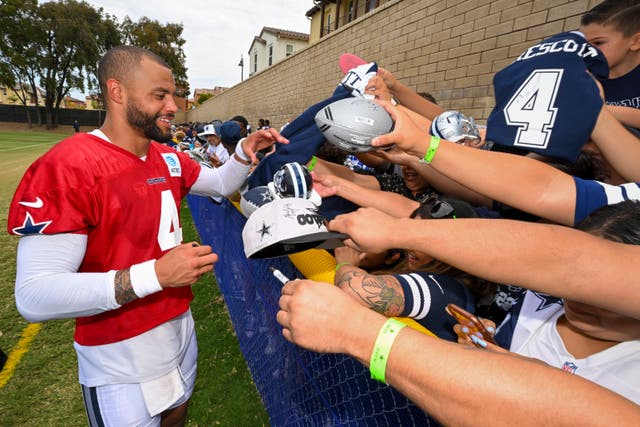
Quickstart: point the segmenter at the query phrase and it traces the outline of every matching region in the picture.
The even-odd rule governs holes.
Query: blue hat
[[[238,141],[242,138],[240,125],[232,121],[226,121],[220,125],[219,131],[218,133],[224,145],[231,146],[235,147]],[[215,130],[218,131],[218,129]]]

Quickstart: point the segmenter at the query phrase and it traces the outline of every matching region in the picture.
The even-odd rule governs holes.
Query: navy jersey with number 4
[[[599,50],[587,42],[580,32],[565,32],[553,36],[529,48],[512,63],[494,75],[494,87],[496,104],[488,119],[487,139],[497,144],[535,152],[545,156],[574,161],[591,134],[603,103],[596,84],[587,71],[599,78],[607,78],[609,69],[606,60]]]

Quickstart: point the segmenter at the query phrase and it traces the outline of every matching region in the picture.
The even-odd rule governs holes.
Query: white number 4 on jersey
[[[178,211],[172,194],[170,190],[164,190],[161,194],[161,212],[158,233],[158,243],[162,251],[170,249],[179,245],[182,241],[182,228],[180,227]]]
[[[547,148],[553,129],[558,108],[553,107],[563,74],[563,69],[539,69],[531,73],[527,79],[518,89],[504,109],[505,120],[508,125],[517,126],[518,130],[513,146],[542,149]]]

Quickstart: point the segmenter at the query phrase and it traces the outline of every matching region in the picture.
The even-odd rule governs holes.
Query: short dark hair
[[[434,96],[431,94],[427,92],[418,92],[418,96],[419,95],[423,98],[433,103],[433,104],[437,104],[437,102]]]
[[[590,234],[614,241],[627,244],[640,245],[640,201],[636,200],[628,200],[616,204],[604,206],[592,212],[583,220],[575,227]]]
[[[605,0],[581,16],[581,26],[585,26],[591,24],[599,24],[605,26],[612,26],[617,31],[621,32],[625,37],[629,37],[640,31],[640,4],[638,0]]]
[[[170,66],[158,55],[146,49],[135,46],[125,45],[121,45],[112,48],[103,55],[98,65],[98,79],[104,102],[106,107],[106,100],[107,88],[106,83],[108,79],[113,78],[123,81],[133,68],[137,67],[145,57],[165,67],[170,69]]]
[[[245,128],[246,129],[248,127],[249,123],[247,119],[244,116],[240,115],[236,115],[229,120],[234,121],[241,123]]]

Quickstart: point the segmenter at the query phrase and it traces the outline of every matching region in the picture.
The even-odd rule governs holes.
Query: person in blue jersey
[[[640,130],[640,2],[636,0],[605,0],[581,16],[580,30],[591,44],[597,47],[604,54],[609,66],[609,77],[601,81],[603,87],[606,105],[616,118],[626,125]]]
[[[452,303],[464,308],[468,311],[475,312],[477,299],[494,294],[497,285],[464,272],[438,260],[421,251],[408,250],[403,261],[393,269],[370,272],[358,266],[363,253],[347,247],[341,247],[334,250],[337,264],[334,283],[361,304],[387,316],[410,317],[440,338],[455,341],[457,337],[453,330],[455,320],[446,313],[445,306]],[[445,197],[434,197],[414,210],[409,217],[422,219],[465,218],[478,218],[472,206],[465,202]]]
[[[495,143],[493,150],[499,151],[501,147],[506,147],[505,151],[514,151],[518,153],[534,152],[544,156],[574,162],[591,134],[603,104],[598,87],[593,77],[604,78],[608,76],[607,61],[600,51],[588,43],[580,32],[564,32],[548,38],[526,50],[511,63],[495,74],[493,81],[495,97],[495,105],[487,121],[486,139]]]

